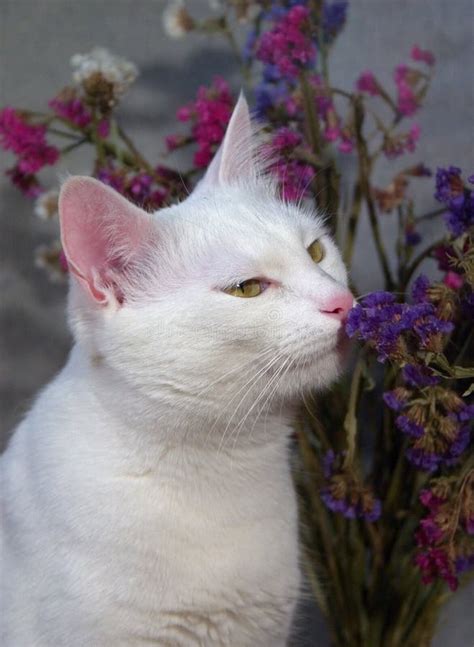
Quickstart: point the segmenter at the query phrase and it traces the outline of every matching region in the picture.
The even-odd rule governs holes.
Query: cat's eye
[[[257,279],[250,279],[230,287],[224,290],[228,295],[244,298],[250,298],[255,297],[261,294],[264,290],[266,286],[263,282]]]
[[[325,255],[324,247],[319,240],[315,240],[307,249],[308,252],[314,262],[318,263],[322,261]]]

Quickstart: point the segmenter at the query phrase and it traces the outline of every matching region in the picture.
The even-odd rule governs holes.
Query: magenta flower
[[[404,81],[399,81],[397,84],[398,93],[397,102],[397,108],[400,113],[405,116],[411,116],[417,111],[419,107],[419,103],[417,99],[415,94],[410,86]]]
[[[272,29],[261,36],[256,53],[257,59],[269,65],[274,65],[282,76],[288,79],[295,79],[301,70],[314,63],[316,56],[316,48],[307,32],[307,28],[309,20],[309,9],[301,5],[295,5],[283,17],[278,20]]]
[[[27,197],[32,198],[36,198],[43,192],[43,188],[40,185],[35,175],[22,172],[16,165],[12,168],[7,170],[5,174],[10,177],[12,183]]]
[[[447,286],[456,291],[462,287],[464,280],[462,276],[456,272],[452,271],[448,271],[443,278],[443,283]]]
[[[432,66],[435,64],[435,58],[432,52],[428,50],[421,49],[418,45],[414,45],[411,52],[411,56],[412,60],[426,63],[427,65]]]
[[[80,128],[84,128],[90,124],[92,120],[92,113],[83,103],[78,97],[73,97],[63,99],[60,94],[59,96],[51,100],[48,104],[58,116],[68,121],[72,124]]]
[[[203,168],[207,167],[224,136],[226,127],[230,118],[234,102],[227,82],[219,77],[215,77],[210,87],[201,86],[198,90],[197,97],[195,101],[179,109],[176,117],[183,122],[192,122],[191,138],[197,143],[198,147],[194,157],[194,163],[197,168]],[[170,150],[186,139],[178,134],[167,137],[167,144]]]
[[[270,168],[279,181],[282,197],[289,201],[296,201],[305,195],[314,176],[314,171],[311,166],[299,160],[293,159],[290,157],[295,148],[299,146],[303,146],[303,140],[300,134],[288,128],[284,127],[279,129],[276,133],[272,141],[268,146],[269,159],[276,159]]]
[[[25,176],[31,176],[45,166],[55,164],[59,157],[59,151],[47,143],[45,138],[46,126],[28,124],[14,108],[6,107],[0,113],[0,146],[6,150],[11,150],[19,159],[15,169]],[[13,180],[15,184],[20,187],[20,181]]]
[[[374,74],[369,69],[361,74],[356,83],[356,87],[359,92],[364,92],[374,96],[380,95],[380,87],[376,79]]]

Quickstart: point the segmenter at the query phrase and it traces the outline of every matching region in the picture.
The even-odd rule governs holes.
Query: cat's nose
[[[349,311],[352,307],[354,302],[354,296],[348,291],[347,291],[330,298],[320,309],[321,312],[329,316],[342,321],[346,318]]]

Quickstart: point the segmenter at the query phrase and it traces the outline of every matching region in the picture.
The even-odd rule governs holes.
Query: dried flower
[[[45,220],[50,219],[58,215],[58,207],[59,191],[55,189],[52,189],[41,194],[36,200],[34,208],[34,213],[40,218]]]
[[[385,136],[384,138],[383,149],[384,153],[388,159],[393,159],[407,152],[414,152],[416,149],[416,145],[420,137],[421,129],[418,124],[413,124],[408,132],[394,136]]]
[[[362,518],[370,522],[374,522],[380,518],[382,508],[380,500],[374,497],[370,489],[359,482],[352,473],[344,468],[342,454],[335,454],[333,450],[328,450],[323,459],[323,470],[326,482],[320,493],[321,498],[328,509],[349,519]]]
[[[67,263],[59,239],[48,245],[40,245],[35,251],[35,263],[36,267],[46,270],[48,276],[51,281],[56,283],[63,282],[67,276],[68,272]]]
[[[109,108],[113,106],[117,101],[128,89],[138,75],[137,67],[131,62],[112,54],[105,48],[96,47],[86,54],[75,54],[71,59],[71,64],[73,68],[73,78],[75,82],[82,85],[89,98],[99,105]]]
[[[195,23],[192,17],[187,10],[184,4],[183,0],[175,0],[165,8],[162,18],[164,30],[170,37],[178,39],[181,38],[195,28]]]

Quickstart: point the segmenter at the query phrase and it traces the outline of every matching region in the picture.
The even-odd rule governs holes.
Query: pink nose
[[[319,311],[325,314],[341,321],[345,319],[349,311],[352,307],[354,299],[353,295],[349,292],[344,292],[328,300]]]

